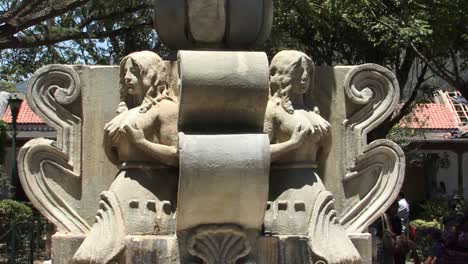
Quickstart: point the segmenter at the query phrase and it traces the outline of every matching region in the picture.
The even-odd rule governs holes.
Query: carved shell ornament
[[[222,263],[227,264],[235,264],[237,260],[247,255],[250,251],[251,247],[245,233],[237,226],[225,225],[227,226],[202,226],[198,228],[188,241],[188,249],[191,254],[200,258],[207,264],[218,264]]]

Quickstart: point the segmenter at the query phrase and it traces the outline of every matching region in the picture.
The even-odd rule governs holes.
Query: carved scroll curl
[[[364,232],[370,224],[374,221],[389,207],[396,197],[402,185],[404,177],[404,153],[398,145],[388,140],[377,140],[367,145],[367,134],[379,125],[390,116],[397,106],[399,99],[399,86],[395,76],[392,72],[381,66],[373,64],[365,64],[354,68],[347,74],[344,84],[344,89],[347,96],[347,118],[344,123],[346,131],[346,145],[354,147],[346,147],[346,174],[343,181],[346,196],[350,201],[341,218],[341,222],[348,232]]]
[[[203,260],[203,263],[208,264],[216,264],[220,263],[231,264],[235,264],[237,260],[249,254],[251,247],[246,235],[239,227],[230,225],[213,226],[212,225],[198,227],[188,242],[188,251],[193,255],[198,257]]]
[[[359,156],[350,172],[345,175],[344,182],[345,188],[348,192],[361,197],[360,201],[344,214],[341,221],[348,233],[354,233],[365,232],[368,226],[380,217],[395,200],[402,185],[404,180],[405,162],[404,153],[396,143],[383,139],[374,141],[368,145],[363,155]],[[374,186],[368,189],[368,185]]]
[[[360,155],[367,144],[367,133],[376,127],[389,117],[398,104],[399,96],[399,86],[395,76],[391,71],[384,67],[374,64],[364,64],[354,68],[347,74],[344,84],[344,89],[348,98],[355,109],[347,118],[345,122],[347,134],[361,139],[362,145],[357,149]]]
[[[30,141],[20,150],[18,160],[20,180],[26,193],[32,202],[40,212],[56,225],[59,232],[84,233],[90,229],[89,225],[69,205],[81,195],[81,127],[80,108],[76,106],[81,94],[81,88],[80,79],[73,67],[61,65],[51,65],[42,68],[37,71],[29,82],[26,98],[31,109],[47,123],[57,129],[57,141],[42,139],[35,139]],[[59,194],[59,190],[65,190],[71,197],[63,197]],[[44,171],[53,169],[55,173],[48,173]]]
[[[75,114],[71,112],[68,106],[77,101],[81,94],[81,83],[78,74],[73,67],[64,65],[50,65],[42,68],[35,72],[28,85],[26,97],[30,108],[48,124],[57,129],[57,139],[56,146],[69,156],[73,157],[70,161],[74,166],[75,171],[80,171],[80,165],[81,135],[81,118]]]

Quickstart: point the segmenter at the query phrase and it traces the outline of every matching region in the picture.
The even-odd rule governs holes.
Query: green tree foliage
[[[418,218],[410,222],[410,226],[416,228],[416,233],[415,240],[419,255],[425,259],[432,254],[433,239],[433,235],[435,232],[442,233],[444,229],[444,225],[451,224],[451,225],[456,224],[457,225],[463,222],[464,213],[468,208],[468,201],[458,200],[449,198],[449,199],[428,200],[420,203],[414,204],[412,211],[412,215]]]
[[[0,91],[10,92],[14,92],[16,91],[16,87],[15,82],[11,81],[0,80]]]
[[[162,47],[153,30],[152,13],[152,0],[139,1],[117,0],[8,0],[0,0],[0,80],[12,79],[18,81],[26,78],[43,65],[56,63],[67,64],[112,64],[118,62],[125,55],[133,51],[145,49],[161,51]]]
[[[392,48],[410,48],[423,63],[435,74],[457,89],[468,98],[468,82],[463,79],[462,73],[467,71],[468,47],[468,30],[467,23],[468,6],[466,0],[425,0],[385,1],[381,0],[377,1],[358,0],[356,1],[344,1],[350,8],[350,14],[352,18],[357,17],[356,25],[369,25],[363,31],[367,37],[380,45],[384,43]]]
[[[299,49],[310,55],[319,64],[357,64],[369,62],[386,66],[396,74],[403,94],[408,98],[408,102],[394,118],[388,122],[383,130],[384,135],[404,116],[409,112],[419,91],[428,86],[423,86],[425,81],[435,75],[446,81],[461,92],[468,98],[468,85],[463,79],[462,73],[467,71],[468,48],[466,19],[468,12],[468,6],[465,0],[322,0],[275,0],[275,21],[271,39],[267,46],[271,54],[279,50],[288,48]]]
[[[3,120],[0,120],[0,194],[2,191],[4,195],[9,196],[11,187],[10,182],[6,174],[3,166],[6,152],[7,140],[8,134],[7,136],[8,126]]]
[[[31,221],[33,214],[31,207],[23,203],[12,200],[6,199],[0,201],[0,234],[5,233],[9,228],[12,223],[18,226],[22,225],[27,224]]]
[[[6,154],[5,149],[7,142],[7,137],[8,137],[7,133],[9,129],[8,124],[7,124],[2,120],[0,120],[0,163],[2,163],[4,162],[5,154]]]

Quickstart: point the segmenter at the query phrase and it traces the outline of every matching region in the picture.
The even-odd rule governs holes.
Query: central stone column
[[[257,237],[261,234],[268,197],[268,188],[270,161],[269,136],[263,133],[263,126],[269,94],[269,64],[265,52],[243,52],[263,42],[269,35],[272,22],[273,8],[271,0],[157,0],[155,4],[155,21],[160,39],[174,49],[180,49],[178,56],[180,91],[180,102],[178,119],[180,166],[177,211],[177,237],[179,245],[181,263],[198,262],[200,258],[205,264],[234,263],[241,258],[246,259],[241,263],[255,263],[255,246]]]
[[[180,51],[179,56],[180,80],[179,135],[180,170],[179,179],[177,222],[177,230],[180,248],[187,249],[190,254],[202,259],[206,263],[234,263],[238,259],[248,255],[262,229],[268,196],[268,185],[270,161],[269,141],[268,136],[262,132],[265,110],[268,99],[268,62],[265,53],[249,52],[220,52]],[[182,251],[181,258],[183,263],[184,255]]]

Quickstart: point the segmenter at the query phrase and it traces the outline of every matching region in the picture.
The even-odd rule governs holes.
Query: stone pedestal
[[[162,264],[176,264],[180,263],[179,258],[179,253],[177,239],[175,236],[126,236],[126,242],[125,251],[120,255],[116,261],[120,264],[155,263]],[[72,264],[72,256],[73,256],[85,238],[85,235],[74,235],[57,233],[52,236],[52,256],[53,264]]]
[[[309,240],[307,236],[270,236],[268,237],[262,237],[257,240],[257,264],[284,264],[307,263],[320,263],[319,260],[315,259],[314,258],[308,244]]]
[[[126,248],[122,263],[128,264],[145,263],[172,264],[180,263],[179,260],[179,254],[177,240],[175,236],[128,236],[126,240]]]
[[[53,264],[68,264],[72,263],[72,258],[74,254],[82,243],[86,236],[84,235],[72,235],[56,233],[56,234],[52,236],[52,260]]]
[[[372,264],[372,235],[369,233],[350,233],[349,236],[354,245],[360,254],[362,260],[362,264]]]

